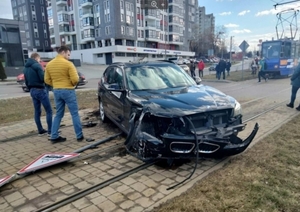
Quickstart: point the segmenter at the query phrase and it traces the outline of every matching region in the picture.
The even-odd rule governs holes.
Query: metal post
[[[231,36],[230,39],[230,63],[232,59],[232,38],[235,36]]]

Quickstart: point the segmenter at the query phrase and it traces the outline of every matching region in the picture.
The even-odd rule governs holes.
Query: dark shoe
[[[300,105],[295,109],[298,111],[300,111]]]
[[[294,105],[291,103],[290,103],[286,105],[287,107],[294,108]],[[297,109],[297,108],[296,107],[296,109]]]
[[[48,133],[48,140],[51,140],[51,133]],[[58,133],[59,137],[61,135],[61,131],[59,129]]]
[[[79,138],[77,138],[77,141],[80,142],[84,139],[84,136],[83,136]]]
[[[48,131],[43,129],[42,131],[38,133],[38,136],[42,136],[47,134]]]
[[[51,139],[51,143],[54,144],[54,143],[63,142],[67,140],[66,138],[59,136],[59,137],[55,139]]]

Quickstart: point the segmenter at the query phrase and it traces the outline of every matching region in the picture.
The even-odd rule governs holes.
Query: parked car
[[[188,74],[190,74],[190,70],[189,66],[185,64],[180,64],[182,65],[178,65]]]
[[[209,71],[216,71],[216,67],[218,63],[214,63],[209,67]]]
[[[75,88],[75,89],[79,87],[77,86],[83,86],[87,84],[88,82],[85,77],[84,74],[83,74],[80,72],[78,72],[79,77],[79,81]],[[29,92],[29,90],[25,83],[25,79],[24,77],[24,81],[22,85],[22,90],[25,92]]]
[[[208,157],[215,156],[234,155],[242,152],[250,145],[258,130],[258,125],[257,123],[249,136],[244,140],[238,137],[238,133],[245,129],[246,124],[242,123],[241,105],[238,101],[231,97],[212,87],[204,85],[199,85],[184,71],[175,64],[169,62],[157,61],[152,62],[113,64],[107,67],[102,76],[98,84],[98,96],[100,119],[104,122],[110,120],[114,123],[123,131],[127,134],[125,145],[128,152],[143,161],[147,161],[160,158],[165,159],[175,159],[196,157],[197,154]]]

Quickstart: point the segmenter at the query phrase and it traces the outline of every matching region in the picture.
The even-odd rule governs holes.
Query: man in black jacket
[[[40,135],[46,135],[48,132],[48,136],[51,135],[52,119],[52,110],[49,98],[49,95],[45,88],[44,77],[44,72],[39,62],[40,62],[40,58],[39,54],[35,53],[32,53],[30,58],[26,61],[25,67],[23,71],[25,79],[25,83],[28,88],[30,91],[30,95],[31,95],[34,107],[34,119],[37,126],[39,136]],[[48,127],[46,131],[42,125],[40,117],[41,117],[41,106],[42,104],[46,112],[46,119]]]

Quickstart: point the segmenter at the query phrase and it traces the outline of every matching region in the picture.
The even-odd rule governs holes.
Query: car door
[[[107,78],[106,83],[103,85],[106,87],[106,91],[102,98],[103,98],[103,103],[104,101],[106,102],[105,106],[106,111],[105,112],[111,117],[114,122],[124,128],[123,124],[124,118],[124,109],[123,111],[124,105],[123,106],[125,94],[124,83],[123,71],[120,67],[114,66],[113,66],[105,72],[105,74]]]

